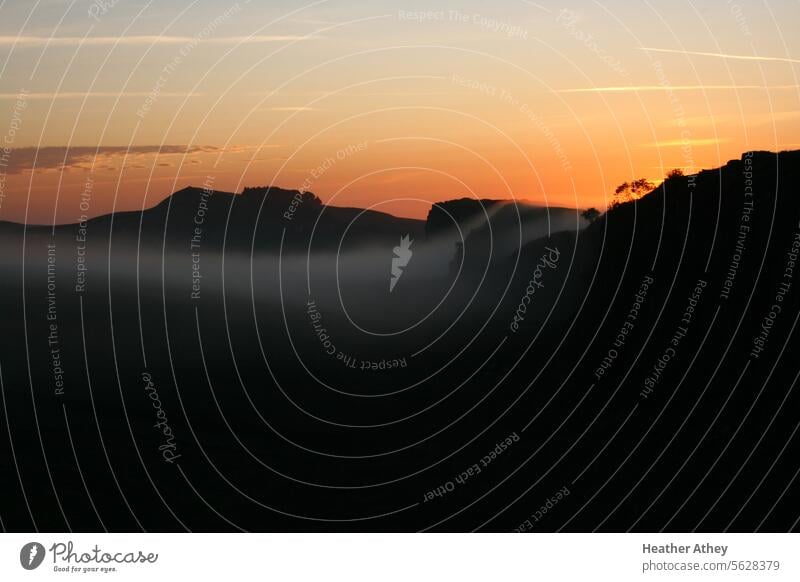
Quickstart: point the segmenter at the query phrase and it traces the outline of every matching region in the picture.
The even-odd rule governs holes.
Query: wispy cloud
[[[316,19],[290,19],[289,22],[300,24],[308,24],[318,26],[334,26],[342,24],[341,22],[330,21],[326,20]]]
[[[260,110],[263,111],[286,112],[304,112],[319,111],[319,109],[312,107],[298,106],[294,107],[290,106],[284,107],[273,107]]]
[[[523,0],[524,3],[534,7],[545,12],[553,14],[553,11],[545,7],[530,0]]]
[[[726,138],[697,138],[693,139],[678,139],[655,142],[643,145],[643,147],[654,148],[691,147],[697,147],[710,146],[729,142],[730,140]]]
[[[233,146],[225,148],[203,145],[198,146],[176,145],[141,145],[139,146],[102,146],[98,147],[86,146],[66,147],[68,146],[27,147],[12,149],[8,159],[8,164],[4,169],[7,174],[20,174],[30,171],[54,171],[88,170],[93,167],[99,169],[114,169],[121,162],[128,167],[146,167],[142,162],[143,157],[151,155],[159,166],[172,165],[162,157],[179,155],[192,156],[203,154],[236,153],[254,150],[257,146]]]
[[[646,47],[642,47],[641,50],[652,52],[700,56],[736,60],[768,62],[800,63],[800,59],[784,57],[777,57],[753,55],[747,55],[707,52],[657,48]]]
[[[729,90],[733,91],[746,90],[766,90],[770,91],[779,90],[797,90],[800,85],[773,85],[769,86],[755,85],[653,85],[627,86],[614,86],[564,89],[557,90],[558,93],[625,93],[629,92],[684,91],[712,91]]]
[[[142,35],[141,36],[103,37],[57,37],[35,36],[0,36],[0,46],[37,47],[48,45],[53,46],[76,46],[135,45],[184,45],[188,43],[215,44],[255,44],[304,40],[315,38],[311,35],[265,35],[210,38],[179,36]]]
[[[89,98],[141,98],[150,96],[151,92],[61,92],[57,93],[47,92],[42,92],[38,93],[24,93],[24,100],[78,99]],[[159,98],[166,97],[178,98],[203,96],[203,93],[169,92],[159,93]],[[16,100],[22,96],[18,93],[0,93],[0,100]]]
[[[363,92],[343,93],[339,96],[350,97],[408,97],[429,96],[450,95],[452,94],[445,91],[387,91],[383,92]]]
[[[680,127],[687,126],[707,126],[727,124],[746,124],[750,126],[765,124],[774,124],[780,122],[797,120],[800,116],[800,111],[753,112],[746,110],[739,114],[712,114],[701,116],[697,116],[687,117],[672,121],[671,125]]]

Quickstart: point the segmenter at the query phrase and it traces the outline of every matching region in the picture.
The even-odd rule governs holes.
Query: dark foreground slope
[[[376,530],[605,531],[798,529],[798,346],[793,336],[799,305],[794,271],[800,224],[800,154],[757,153],[694,177],[673,179],[640,201],[616,208],[584,230],[556,230],[533,242],[509,226],[509,210],[489,215],[490,225],[474,225],[459,258],[454,239],[418,236],[408,261],[392,262],[407,224],[343,250],[335,227],[321,250],[276,253],[273,241],[255,253],[193,251],[162,236],[162,245],[138,244],[138,229],[115,230],[111,243],[94,247],[80,291],[73,234],[48,249],[48,231],[29,230],[23,243],[19,231],[6,233],[5,256],[25,256],[25,264],[5,266],[2,304],[0,455],[3,476],[0,519],[7,530]],[[229,212],[225,206],[208,210],[216,221]],[[401,272],[390,293],[392,266]]]

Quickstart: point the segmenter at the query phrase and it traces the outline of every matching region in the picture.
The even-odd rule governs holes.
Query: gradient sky
[[[360,2],[332,0],[303,3],[283,1],[0,0],[0,140],[0,219],[36,223],[70,222],[82,217],[152,206],[182,186],[212,184],[218,190],[239,191],[245,186],[274,184],[286,188],[307,188],[334,205],[371,207],[404,216],[425,217],[431,202],[459,197],[516,198],[554,205],[604,208],[617,183],[643,176],[657,181],[672,167],[690,171],[717,166],[749,149],[800,149],[800,87],[798,83],[800,2],[790,0],[689,2],[682,1],[538,2],[511,0],[491,3],[474,1]]]

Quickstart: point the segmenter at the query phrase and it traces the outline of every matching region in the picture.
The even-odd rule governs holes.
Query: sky
[[[149,208],[188,184],[237,193],[247,186],[271,185],[312,191],[328,204],[375,209],[406,217],[425,218],[432,202],[463,197],[516,199],[554,206],[606,208],[617,184],[643,176],[657,183],[673,167],[688,173],[718,166],[750,150],[800,149],[800,38],[796,33],[800,3],[788,0],[703,2],[678,0],[533,2],[528,0],[466,1],[238,0],[0,0],[0,220],[41,224],[66,223],[111,212]]]

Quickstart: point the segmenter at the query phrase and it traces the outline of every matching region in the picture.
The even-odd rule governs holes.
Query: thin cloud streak
[[[259,110],[262,111],[287,112],[304,112],[319,111],[319,109],[312,107],[298,106],[294,107],[290,106],[284,107],[275,107],[264,109]]]
[[[646,47],[642,47],[640,50],[652,52],[656,52],[674,54],[701,56],[734,60],[758,61],[763,62],[773,62],[800,63],[800,59],[796,59],[784,57],[776,57],[752,55],[744,55],[720,53],[693,51],[689,51],[673,49],[667,49]]]
[[[772,86],[750,85],[685,85],[681,86],[665,85],[644,85],[642,86],[620,86],[598,87],[565,89],[557,90],[556,93],[623,93],[627,92],[686,91],[732,90],[736,91],[741,90],[764,90],[768,91],[779,90],[797,90],[800,85],[778,85]]]
[[[697,138],[695,139],[682,139],[668,140],[646,144],[642,147],[656,148],[687,147],[685,146],[695,147],[710,146],[729,142],[731,140],[724,138]]]
[[[160,45],[181,45],[189,43],[214,44],[252,44],[293,41],[310,39],[316,37],[309,35],[276,35],[244,36],[213,38],[144,35],[142,36],[105,37],[55,37],[29,36],[0,36],[0,46],[36,47],[47,46],[84,46],[131,45],[141,46]]]
[[[19,174],[31,171],[63,171],[80,170],[87,171],[93,167],[104,170],[117,169],[111,166],[114,162],[121,161],[130,167],[127,160],[138,159],[144,156],[153,156],[157,159],[162,156],[170,156],[183,155],[188,157],[203,154],[229,154],[253,151],[257,146],[231,146],[227,148],[204,145],[195,146],[181,145],[143,145],[139,146],[76,146],[70,147],[64,146],[26,147],[12,149],[5,170],[8,175]],[[140,162],[136,167],[144,167]]]
[[[49,93],[44,92],[42,93],[0,93],[0,100],[17,100],[21,98],[28,100],[72,99],[95,98],[130,98],[134,97],[139,98],[151,96],[150,92],[71,92]],[[201,93],[170,92],[159,93],[159,98],[166,98],[170,97],[175,98],[196,97],[204,95]]]
[[[741,114],[718,114],[688,117],[672,121],[671,125],[679,127],[700,125],[705,126],[710,126],[724,124],[746,124],[751,126],[765,124],[776,124],[777,122],[790,121],[800,118],[800,111],[781,111],[770,113],[765,113],[745,111]]]

